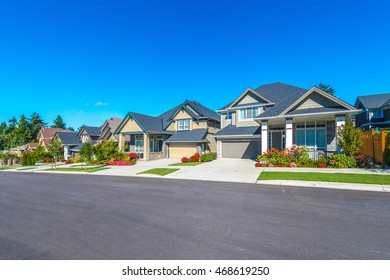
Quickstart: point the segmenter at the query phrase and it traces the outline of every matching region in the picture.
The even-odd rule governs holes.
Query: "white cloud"
[[[104,102],[98,101],[100,102],[96,102],[95,105],[96,106],[107,106],[110,104],[108,102]]]

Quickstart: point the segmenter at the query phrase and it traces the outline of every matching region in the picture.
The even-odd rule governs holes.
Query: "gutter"
[[[349,110],[339,111],[335,111],[316,113],[305,114],[287,115],[271,117],[258,117],[253,119],[256,120],[260,120],[279,119],[291,118],[295,117],[299,118],[299,117],[303,118],[307,117],[316,116],[326,115],[335,114],[352,113],[356,113],[361,111],[360,109],[358,110]]]

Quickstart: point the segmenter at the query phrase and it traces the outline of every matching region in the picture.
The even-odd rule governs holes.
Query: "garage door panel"
[[[228,141],[222,142],[222,157],[225,158],[239,158],[252,159],[256,159],[259,154],[261,154],[261,141],[248,140],[246,141]]]
[[[196,145],[194,144],[170,144],[169,149],[169,157],[172,158],[179,158],[192,156],[193,154],[197,152]]]

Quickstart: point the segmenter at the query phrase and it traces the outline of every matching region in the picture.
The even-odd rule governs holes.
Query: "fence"
[[[321,157],[325,155],[325,156],[329,157],[336,153],[336,151],[308,151],[309,158],[313,160],[317,160]]]
[[[375,161],[380,163],[385,164],[385,156],[387,141],[387,132],[383,131],[376,133],[375,134],[374,130],[367,132],[363,132],[363,143],[360,149],[360,153],[371,157],[374,158]]]

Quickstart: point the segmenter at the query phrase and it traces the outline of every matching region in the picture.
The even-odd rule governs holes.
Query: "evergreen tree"
[[[363,135],[361,130],[357,128],[355,128],[352,122],[348,117],[345,122],[345,124],[341,125],[341,127],[337,134],[337,141],[339,146],[346,156],[351,157],[359,153],[360,148],[363,143]]]
[[[6,122],[2,122],[0,125],[0,153],[1,151],[6,149],[7,142],[6,135],[5,133],[7,129],[7,125]]]
[[[320,89],[332,95],[334,95],[336,91],[331,85],[322,83],[321,81],[320,83],[316,86]]]
[[[53,122],[53,125],[50,127],[54,128],[57,128],[66,129],[66,125],[61,116],[59,114]]]
[[[18,123],[18,127],[14,130],[13,137],[13,142],[16,143],[17,146],[27,144],[31,139],[30,125],[27,119],[23,113]]]
[[[35,112],[31,115],[29,121],[31,136],[32,140],[38,139],[37,138],[38,134],[41,128],[46,127],[47,125],[47,123],[43,121],[43,120],[40,115]]]

